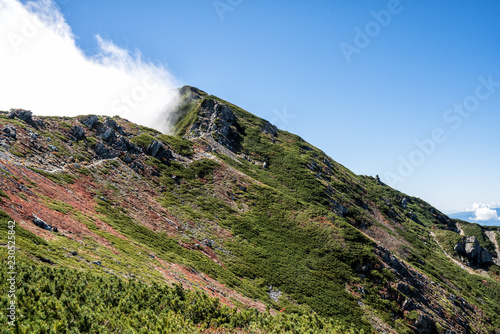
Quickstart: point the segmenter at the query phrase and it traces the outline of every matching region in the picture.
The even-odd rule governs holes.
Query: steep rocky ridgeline
[[[494,333],[500,329],[500,272],[496,242],[500,237],[499,230],[453,220],[420,199],[399,192],[383,184],[378,177],[358,176],[298,136],[286,132],[234,105],[195,88],[186,86],[181,89],[182,102],[170,117],[175,137],[117,118],[89,115],[72,118],[36,117],[29,111],[18,109],[0,114],[0,206],[2,228],[6,229],[8,219],[17,221],[18,262],[44,272],[70,268],[87,273],[91,280],[111,279],[108,284],[178,284],[172,295],[199,303],[201,309],[212,309],[213,302],[204,296],[216,297],[223,306],[246,311],[237,313],[224,308],[210,314],[172,306],[172,316],[191,332],[212,326],[231,332],[261,333],[272,328],[310,328],[319,333],[357,331],[395,333]],[[86,332],[104,325],[105,319],[71,321],[71,314],[62,320],[51,314],[44,314],[50,325]],[[36,314],[19,321],[24,328],[40,322]],[[122,328],[118,321],[105,323],[110,332]],[[29,311],[32,301],[23,299],[19,309]],[[58,303],[62,297],[50,293],[46,296]],[[194,291],[203,291],[204,295],[180,291],[181,287]],[[8,234],[2,233],[0,242],[6,246]],[[151,318],[152,326],[157,326],[161,320]],[[98,296],[102,292],[98,289],[87,292]],[[160,312],[152,302],[151,312]],[[131,318],[129,326],[140,326]]]

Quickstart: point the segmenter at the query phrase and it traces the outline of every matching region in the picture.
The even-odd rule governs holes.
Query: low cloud
[[[133,122],[154,128],[164,132],[168,132],[167,115],[176,105],[179,98],[177,89],[180,85],[164,66],[143,60],[139,51],[130,52],[96,35],[97,52],[91,56],[86,55],[77,46],[71,29],[52,0],[31,1],[24,4],[17,0],[0,0],[0,111],[15,108],[29,109],[38,115],[73,116],[85,114],[118,115]]]
[[[500,219],[497,212],[497,211],[493,208],[498,207],[498,203],[485,204],[481,203],[474,203],[471,211],[475,212],[474,213],[474,217],[471,217],[471,220],[478,221],[499,221]]]

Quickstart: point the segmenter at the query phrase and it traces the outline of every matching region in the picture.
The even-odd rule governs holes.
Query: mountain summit
[[[54,332],[263,333],[360,333],[500,333],[500,230],[496,227],[485,227],[450,218],[426,202],[388,187],[376,177],[356,175],[299,136],[277,129],[274,125],[228,102],[187,85],[180,89],[181,103],[169,117],[173,135],[167,135],[120,118],[89,115],[74,117],[36,117],[29,111],[17,109],[0,113],[0,214],[3,263],[7,267],[10,222],[15,222],[16,290],[16,326],[6,332]],[[8,274],[5,270],[0,276],[7,291]],[[10,300],[2,297],[2,307],[6,309]],[[5,324],[10,319],[2,313],[1,319]]]

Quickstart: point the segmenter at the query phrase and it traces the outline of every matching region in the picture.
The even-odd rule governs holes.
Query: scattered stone
[[[411,311],[415,309],[415,305],[411,299],[407,299],[403,302],[402,306],[403,310]]]
[[[210,248],[214,248],[216,245],[216,244],[213,240],[209,239],[211,240],[204,239],[202,242],[203,245]]]
[[[15,139],[17,138],[17,134],[16,130],[13,126],[9,125],[7,125],[3,128],[2,132],[3,131],[7,137],[11,137],[11,138]]]
[[[53,231],[53,230],[52,226],[51,226],[35,215],[33,215],[33,223],[37,226],[41,228],[49,231]]]
[[[53,145],[48,145],[48,146],[52,151],[57,152],[60,150],[55,146]]]
[[[278,302],[280,297],[281,297],[282,293],[279,289],[273,289],[273,287],[271,284],[269,287],[270,290],[269,293],[270,300],[271,299],[276,302]]]

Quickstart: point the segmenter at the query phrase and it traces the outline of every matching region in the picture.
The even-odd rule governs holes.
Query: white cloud
[[[34,114],[43,115],[72,116],[85,114],[118,115],[131,121],[167,132],[166,114],[175,106],[178,99],[177,88],[179,84],[162,65],[158,65],[142,60],[140,52],[135,51],[133,55],[111,42],[96,36],[98,52],[91,57],[84,54],[75,44],[75,36],[52,0],[31,1],[24,5],[17,0],[0,0],[0,110],[7,110],[11,108],[22,108],[32,110]]]
[[[497,213],[497,212],[494,208],[498,206],[498,203],[492,203],[488,204],[480,203],[474,203],[471,211],[475,212],[474,213],[474,217],[471,217],[472,220],[477,221],[491,221],[500,220],[500,218]]]

